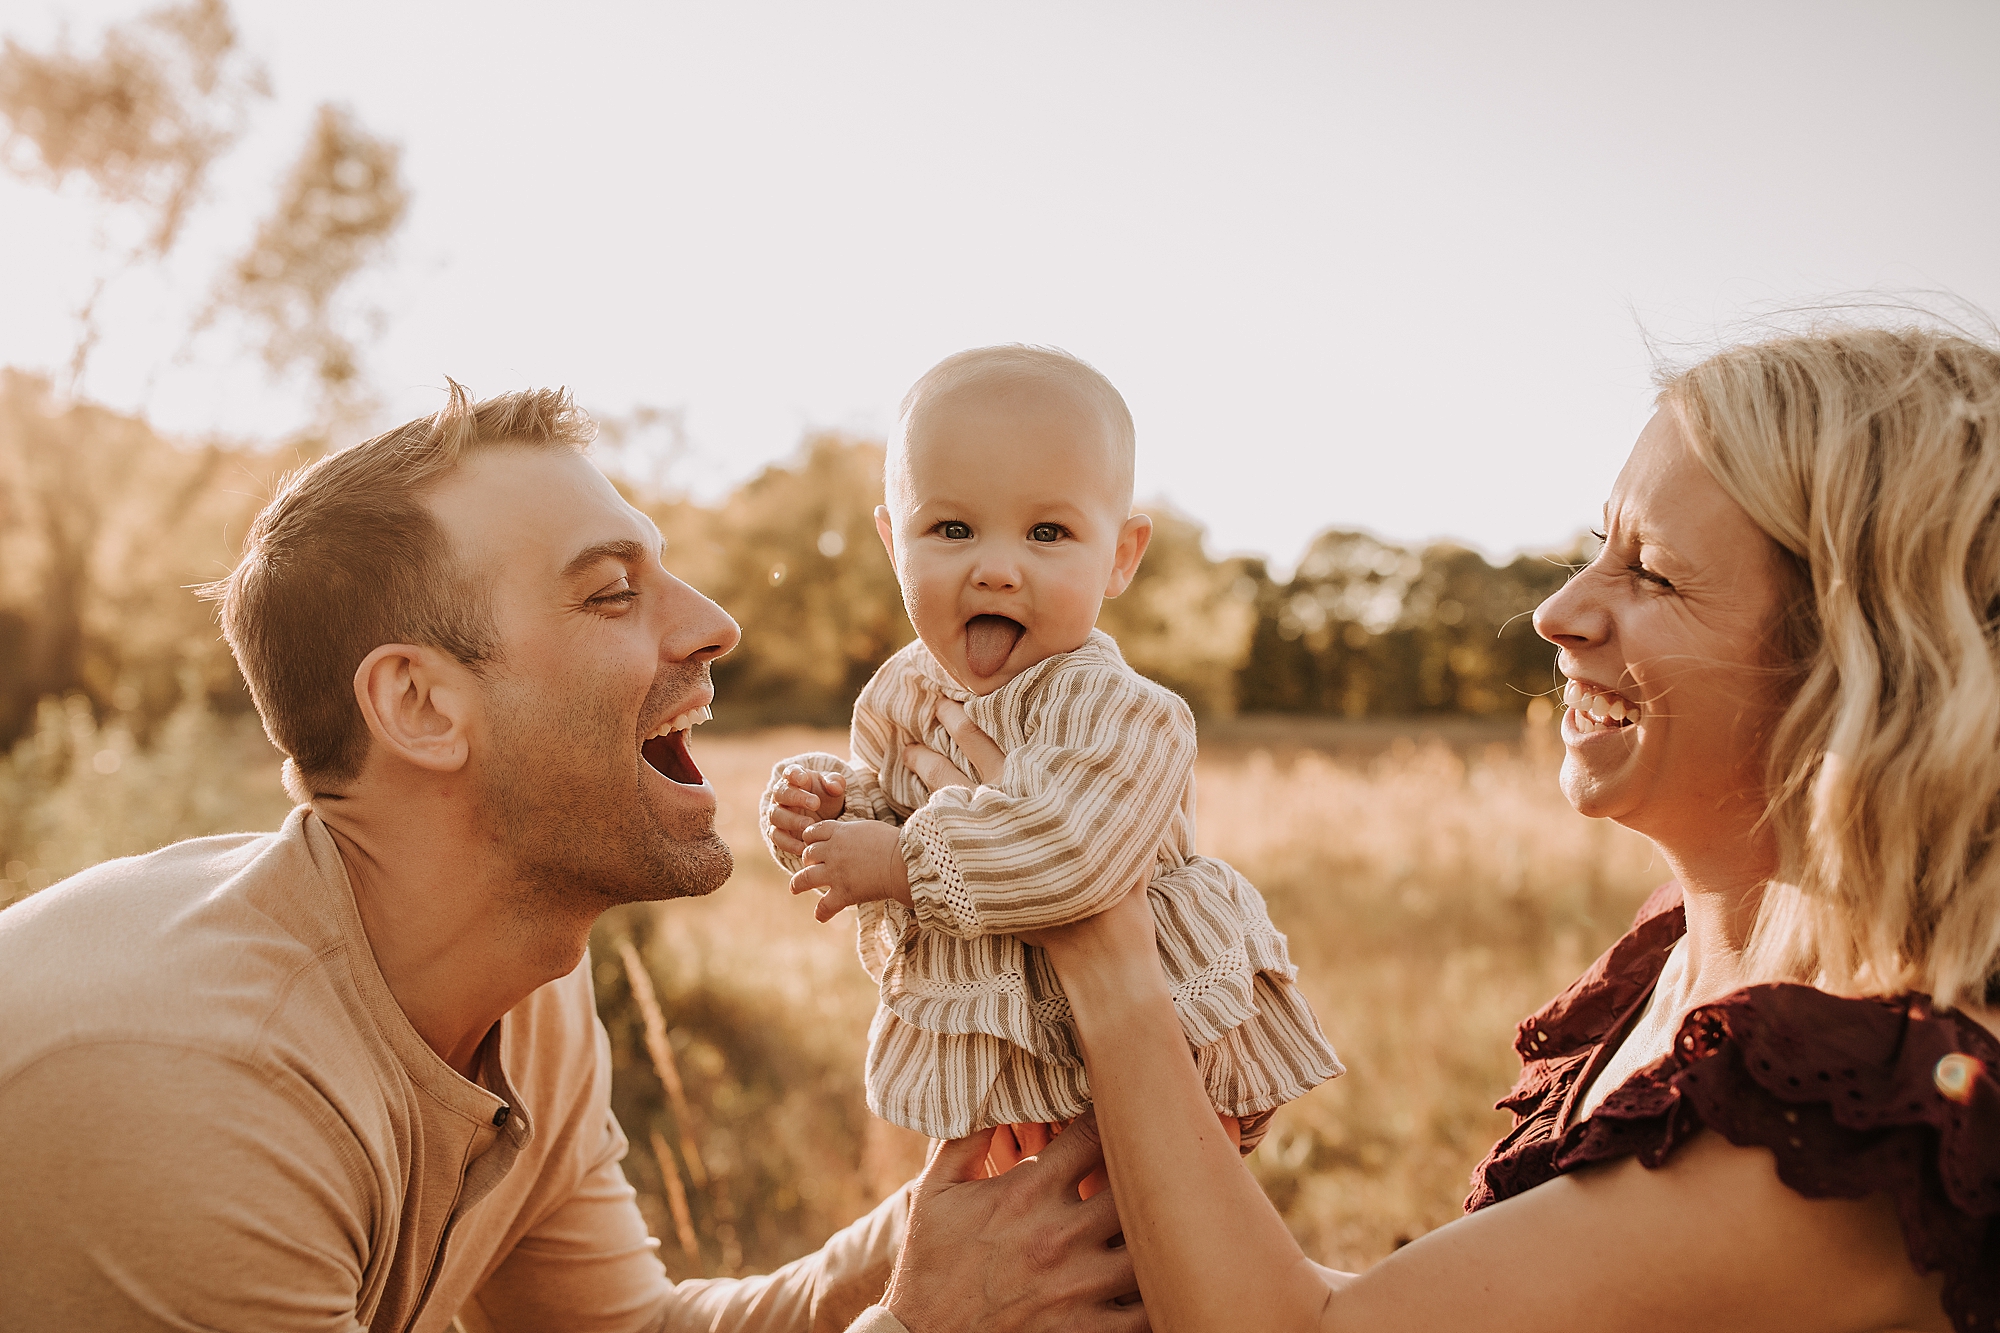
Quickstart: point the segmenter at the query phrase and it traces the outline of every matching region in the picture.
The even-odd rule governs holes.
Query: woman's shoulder
[[[1856,1198],[1883,1193],[1895,1202],[1909,1255],[1920,1271],[1945,1273],[1945,1305],[1960,1328],[2000,1325],[2000,1128],[2000,1040],[1966,1013],[1938,1009],[1926,996],[1842,997],[1796,983],[1752,986],[1691,1012],[1679,1031],[1673,1052],[1614,1091],[1557,1156],[1559,1171],[1629,1153],[1654,1166],[1700,1128],[1712,1129],[1734,1144],[1769,1149],[1782,1182],[1807,1198]]]
[[[1691,1012],[1679,1030],[1671,1053],[1626,1081],[1585,1121],[1509,1150],[1506,1140],[1481,1168],[1469,1207],[1511,1196],[1557,1175],[1629,1155],[1654,1168],[1705,1127],[1740,1147],[1758,1146],[1771,1152],[1780,1180],[1806,1198],[1858,1198],[1881,1193],[1894,1201],[1910,1257],[1920,1271],[1945,1274],[1945,1303],[1959,1328],[1992,1327],[2000,1317],[2000,1176],[2000,1039],[1967,1014],[1938,1008],[1925,996],[1843,997],[1797,983],[1751,986]]]

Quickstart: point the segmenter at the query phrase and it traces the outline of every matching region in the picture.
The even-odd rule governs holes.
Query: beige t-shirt
[[[413,1030],[378,971],[332,838],[304,806],[276,834],[210,837],[98,866],[0,913],[0,1329],[25,1330],[255,1330],[259,1333],[445,1330],[457,1315],[467,1329],[545,1333],[624,1330],[839,1330],[881,1294],[900,1241],[908,1194],[900,1191],[821,1250],[767,1277],[670,1283],[619,1167],[627,1143],[611,1113],[609,1045],[595,1014],[587,963],[529,996],[488,1035],[477,1083],[450,1069]]]

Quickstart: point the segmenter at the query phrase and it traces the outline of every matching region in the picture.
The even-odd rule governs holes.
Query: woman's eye
[[[969,525],[958,521],[947,521],[940,525],[941,534],[948,540],[968,540],[972,535]]]
[[[1030,540],[1040,543],[1052,543],[1060,540],[1065,535],[1065,531],[1060,525],[1052,523],[1042,523],[1033,526],[1030,531]]]
[[[1628,572],[1643,581],[1665,590],[1674,587],[1670,581],[1648,569],[1643,564],[1635,563],[1627,566]]]

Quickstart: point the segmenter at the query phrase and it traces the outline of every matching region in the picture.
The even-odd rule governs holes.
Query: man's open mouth
[[[652,768],[677,784],[699,786],[704,783],[703,775],[690,756],[687,746],[688,735],[693,726],[710,720],[713,712],[706,705],[687,711],[672,718],[642,744],[641,755]]]
[[[1025,627],[1015,620],[1001,615],[982,614],[971,618],[966,624],[966,658],[968,669],[979,677],[989,677],[999,672],[1005,665],[1015,646],[1025,633]]]

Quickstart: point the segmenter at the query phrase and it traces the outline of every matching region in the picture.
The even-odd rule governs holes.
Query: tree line
[[[212,615],[190,589],[228,571],[252,516],[284,472],[309,460],[324,446],[308,443],[277,450],[172,443],[138,417],[61,398],[45,377],[0,371],[0,744],[22,735],[40,698],[81,695],[98,714],[121,713],[141,736],[193,692],[218,711],[242,711],[249,703]],[[1350,717],[1518,714],[1552,683],[1552,649],[1534,636],[1526,614],[1567,575],[1563,560],[1525,556],[1496,568],[1475,552],[1443,543],[1416,551],[1348,530],[1321,533],[1283,582],[1259,558],[1210,556],[1196,521],[1155,506],[1155,539],[1129,591],[1106,604],[1101,622],[1136,668],[1183,694],[1203,717],[1275,712]],[[844,723],[855,694],[878,665],[912,636],[889,561],[876,536],[871,513],[880,498],[882,449],[877,442],[824,433],[807,439],[793,458],[763,470],[709,505],[619,478],[621,489],[662,527],[670,568],[726,607],[745,630],[740,648],[716,665],[719,723]]]

